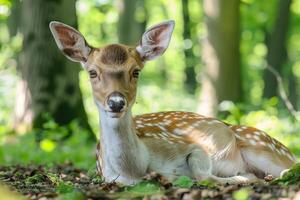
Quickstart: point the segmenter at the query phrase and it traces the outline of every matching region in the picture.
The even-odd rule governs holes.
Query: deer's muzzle
[[[115,91],[108,96],[107,101],[107,105],[110,110],[109,110],[110,112],[119,113],[124,111],[126,107],[126,100],[124,96],[119,92],[117,92]]]

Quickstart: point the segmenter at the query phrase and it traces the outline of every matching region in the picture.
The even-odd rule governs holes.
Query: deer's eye
[[[94,70],[90,70],[89,72],[90,78],[96,78],[97,76],[97,72]]]
[[[134,78],[138,78],[140,73],[140,70],[137,69],[133,71],[133,76]]]

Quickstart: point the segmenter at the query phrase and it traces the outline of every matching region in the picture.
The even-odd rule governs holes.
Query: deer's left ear
[[[164,22],[153,26],[148,29],[143,35],[138,46],[136,48],[137,51],[140,55],[143,61],[151,60],[163,54],[167,48],[169,44],[175,24],[176,23],[172,20]]]
[[[63,54],[71,60],[77,62],[86,62],[91,51],[91,47],[89,46],[80,32],[73,28],[67,25],[60,22],[54,21],[52,21],[49,26],[58,47],[63,53]]]

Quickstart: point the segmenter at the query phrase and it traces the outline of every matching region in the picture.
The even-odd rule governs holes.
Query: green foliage
[[[56,189],[58,192],[59,193],[64,193],[62,194],[66,193],[70,193],[74,191],[74,187],[72,183],[69,181],[67,182],[59,182],[59,183]]]
[[[194,183],[192,179],[186,176],[181,176],[179,177],[173,182],[173,186],[177,187],[186,188],[191,188]]]
[[[40,182],[44,179],[43,175],[39,174],[36,174],[32,176],[27,178],[25,181],[25,184],[29,186],[33,184],[39,183]]]
[[[56,191],[61,194],[72,193],[75,189],[75,188],[72,182],[68,181],[64,181],[59,178],[56,174],[52,173],[47,173],[47,176],[50,180],[56,187]]]
[[[128,187],[126,187],[124,192],[121,195],[125,197],[125,196],[130,195],[130,197],[137,197],[141,196],[157,194],[161,192],[161,190],[158,183],[151,181],[143,181],[135,185]]]
[[[248,200],[249,198],[250,193],[250,189],[246,188],[243,188],[239,190],[234,192],[233,194],[233,198],[236,200]]]
[[[60,194],[57,199],[60,200],[81,200],[85,199],[82,193],[76,190],[71,191],[73,192],[68,193]]]
[[[48,137],[39,141],[36,140],[36,133],[32,132],[16,138],[15,142],[6,143],[0,146],[0,163],[4,163],[8,165],[15,164],[31,164],[29,163],[41,164],[50,166],[56,163],[72,162],[76,166],[87,169],[95,168],[95,144],[90,144],[86,142],[88,136],[85,132],[81,130],[76,122],[71,123],[68,127],[73,127],[73,132],[72,136],[65,140],[61,140],[60,132],[57,132],[57,127],[52,122],[48,122],[46,126],[45,130],[40,130]],[[67,129],[67,127],[59,127],[59,130]]]
[[[58,197],[59,200],[70,200],[68,199],[77,200],[82,200],[84,199],[84,195],[80,192],[76,190],[73,190],[72,192],[60,194]]]
[[[52,173],[47,173],[47,176],[54,185],[60,185],[58,184],[62,181],[61,180],[56,174]]]
[[[198,186],[204,186],[210,189],[214,189],[217,188],[216,184],[214,184],[216,183],[210,180],[204,180],[197,183]]]

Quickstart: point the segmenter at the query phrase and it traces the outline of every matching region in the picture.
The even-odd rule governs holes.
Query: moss
[[[285,173],[282,177],[278,178],[271,182],[271,184],[276,185],[287,185],[285,186],[292,185],[300,185],[300,163],[298,163],[294,165],[289,171]]]
[[[46,179],[45,178],[42,174],[36,174],[33,176],[29,177],[25,180],[25,184],[29,186],[29,185],[36,184],[40,182],[42,182]]]

